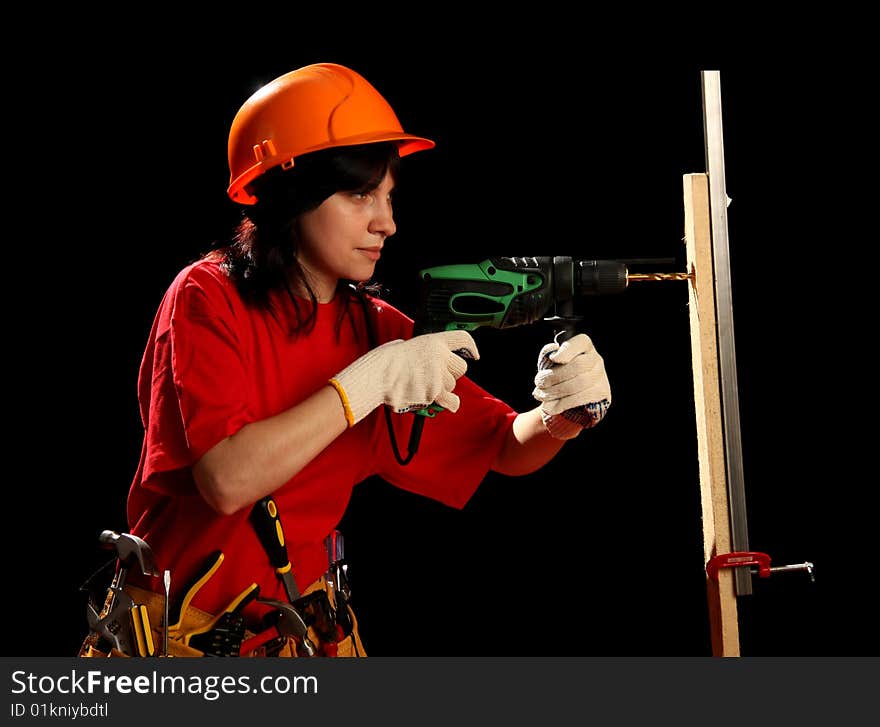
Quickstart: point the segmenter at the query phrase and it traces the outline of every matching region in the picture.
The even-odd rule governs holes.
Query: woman
[[[474,340],[464,330],[412,337],[412,320],[371,294],[365,286],[395,229],[392,201],[402,156],[433,147],[432,141],[405,133],[388,103],[364,78],[344,66],[317,63],[278,77],[247,100],[234,119],[229,140],[230,198],[243,205],[243,218],[230,242],[180,272],[165,295],[154,322],[139,374],[139,398],[145,434],[141,460],[128,497],[130,533],[149,543],[159,567],[170,571],[169,653],[176,656],[209,653],[364,655],[353,614],[345,601],[344,567],[327,568],[339,553],[329,544],[355,484],[372,475],[455,507],[463,507],[489,470],[514,475],[535,471],[584,428],[561,415],[568,408],[603,402],[595,425],[611,399],[602,359],[584,335],[543,350],[558,365],[538,375],[534,394],[542,406],[520,414],[464,377],[467,359],[479,356]],[[392,443],[406,439],[413,416],[381,416],[386,406],[399,413],[423,408],[434,401],[448,411],[433,420],[416,456],[404,465]],[[163,579],[130,572],[126,589],[135,604],[146,604],[155,639],[162,644]],[[260,526],[280,520],[291,569],[280,577],[270,560]],[[93,638],[82,650],[108,648]]]

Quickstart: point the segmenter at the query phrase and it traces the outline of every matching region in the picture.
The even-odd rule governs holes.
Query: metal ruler
[[[726,192],[720,75],[719,71],[701,71],[705,150],[710,202],[710,219],[713,254],[719,373],[731,537],[732,551],[749,551],[748,531],[743,470],[733,314],[727,217],[727,209],[730,202]],[[749,568],[735,568],[734,572],[736,595],[752,594],[751,574]]]

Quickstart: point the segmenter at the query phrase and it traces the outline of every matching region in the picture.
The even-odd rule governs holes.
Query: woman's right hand
[[[466,359],[480,359],[477,347],[469,332],[461,330],[425,334],[406,340],[398,339],[384,344],[366,353],[330,380],[330,384],[337,390],[344,408],[349,427],[360,421],[381,404],[386,404],[399,413],[421,409],[434,402],[452,412],[458,411],[460,400],[453,392],[456,381],[467,371]]]

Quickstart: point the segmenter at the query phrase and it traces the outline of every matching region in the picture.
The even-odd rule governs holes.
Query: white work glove
[[[386,404],[398,413],[422,409],[434,402],[454,413],[459,408],[460,400],[452,391],[458,378],[468,370],[465,358],[478,359],[479,355],[475,342],[468,332],[462,330],[424,334],[408,340],[399,339],[385,343],[363,355],[329,381],[338,392],[342,401],[349,427],[355,425],[381,404]]]
[[[604,416],[611,403],[610,387],[602,357],[598,354],[589,337],[584,334],[578,334],[560,345],[555,342],[545,345],[540,352],[538,362],[538,372],[535,378],[534,398],[541,402],[542,419],[550,434],[559,439],[569,439],[578,435],[582,430],[595,426]]]

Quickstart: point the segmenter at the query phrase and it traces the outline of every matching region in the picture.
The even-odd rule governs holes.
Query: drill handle
[[[544,321],[553,324],[555,333],[554,340],[561,345],[564,341],[574,337],[577,333],[578,324],[583,318],[574,315],[573,300],[569,299],[556,304],[556,315],[544,319]]]

